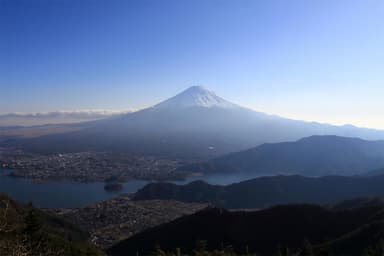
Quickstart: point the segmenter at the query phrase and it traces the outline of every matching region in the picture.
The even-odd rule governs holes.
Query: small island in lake
[[[123,188],[123,184],[119,183],[108,183],[104,185],[104,190],[109,191],[121,191]]]

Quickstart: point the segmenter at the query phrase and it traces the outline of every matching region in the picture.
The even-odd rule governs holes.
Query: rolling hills
[[[134,200],[165,199],[171,199],[188,202],[202,202],[215,204],[220,207],[231,208],[263,208],[279,204],[305,203],[328,204],[343,200],[360,197],[384,196],[384,176],[364,177],[354,176],[350,177],[344,176],[329,176],[316,178],[295,175],[293,176],[274,176],[257,178],[225,186],[213,185],[208,184],[202,181],[197,181],[184,185],[179,185],[168,183],[152,183],[147,185],[138,191],[134,196]]]
[[[369,141],[356,138],[333,136],[312,136],[292,142],[274,143],[265,144],[243,151],[230,154],[201,163],[193,164],[181,167],[180,170],[193,172],[210,173],[247,173],[255,176],[283,174],[298,174],[308,176],[341,175],[350,175],[363,174],[372,170],[384,167],[384,141]]]
[[[183,217],[171,222],[145,231],[112,247],[107,252],[114,256],[123,255],[150,255],[159,247],[164,251],[175,251],[177,247],[183,253],[191,253],[194,249],[197,241],[205,241],[206,249],[210,250],[221,249],[230,247],[236,253],[240,255],[286,255],[280,250],[288,248],[291,253],[287,255],[363,255],[367,248],[376,246],[384,236],[382,230],[384,226],[383,221],[382,206],[377,206],[348,209],[335,209],[312,205],[288,205],[286,206],[278,206],[258,211],[230,211],[219,208],[208,208],[192,215]],[[316,254],[302,251],[305,247]]]

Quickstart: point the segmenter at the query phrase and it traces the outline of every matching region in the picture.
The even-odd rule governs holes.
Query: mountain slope
[[[81,230],[77,227],[55,216],[48,214],[43,211],[28,205],[20,204],[3,194],[0,194],[0,255],[74,255],[78,256],[93,255],[105,255],[88,242],[89,234]]]
[[[212,92],[202,87],[191,87],[185,91],[167,100],[152,107],[124,115],[88,123],[82,130],[58,134],[52,134],[38,138],[26,139],[11,138],[2,143],[2,145],[19,147],[32,151],[45,153],[60,152],[74,152],[94,150],[101,151],[120,151],[162,155],[191,158],[209,158],[232,152],[243,150],[267,142],[277,142],[293,140],[316,134],[335,134],[347,136],[356,136],[369,139],[375,139],[384,138],[384,132],[347,126],[342,127],[291,120],[254,111],[238,106],[219,97]]]
[[[204,163],[188,165],[180,168],[180,170],[185,170],[206,173],[248,173],[257,176],[264,175],[287,174],[298,174],[314,176],[331,175],[346,175],[361,174],[384,166],[384,141],[368,141],[360,139],[334,136],[311,136],[313,137],[304,138],[294,142],[289,142],[270,144],[266,144],[247,150],[223,156]]]
[[[320,251],[323,243],[333,251],[338,253],[334,255],[361,255],[366,247],[376,244],[383,235],[377,228],[378,227],[373,217],[383,209],[382,207],[371,207],[342,210],[328,209],[313,205],[290,205],[288,206],[279,206],[260,211],[232,212],[222,209],[215,208],[207,209],[190,216],[183,217],[172,222],[148,230],[120,243],[108,250],[112,256],[125,255],[148,255],[156,250],[156,245],[166,251],[174,250],[179,247],[183,253],[192,251],[198,240],[206,241],[208,249],[212,250],[230,246],[237,252],[245,254],[246,251],[260,255],[277,255],[278,248],[289,248],[292,253],[302,247],[304,241],[308,240],[315,247],[315,251]],[[366,230],[375,231],[370,234],[366,234]],[[334,240],[339,240],[334,246]],[[365,227],[371,225],[370,229]],[[359,242],[354,240],[360,238]]]
[[[134,200],[165,199],[171,199],[188,202],[200,202],[211,203],[221,207],[230,208],[262,208],[278,204],[305,203],[313,203],[324,204],[354,198],[361,197],[384,196],[384,176],[368,177],[353,177],[331,176],[316,178],[312,178],[300,176],[275,176],[271,177],[263,177],[224,186],[211,185],[201,181],[197,181],[184,185],[179,185],[168,183],[150,183],[135,193]]]
[[[380,169],[375,169],[370,171],[365,174],[365,175],[370,176],[377,176],[384,175],[384,168],[378,168]]]
[[[215,107],[231,109],[242,108],[218,96],[213,92],[201,86],[193,86],[179,94],[152,107],[152,109],[172,109],[170,108],[179,109],[193,107],[203,107],[210,108]]]

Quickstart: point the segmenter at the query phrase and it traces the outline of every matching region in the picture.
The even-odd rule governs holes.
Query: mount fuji
[[[218,96],[213,92],[201,86],[193,86],[177,95],[152,107],[158,109],[168,109],[172,108],[183,109],[193,107],[201,107],[212,108],[212,107],[232,109],[240,108],[240,107]]]
[[[199,86],[193,86],[173,97],[151,107],[135,112],[91,122],[85,123],[80,130],[58,134],[52,134],[34,138],[25,139],[16,138],[6,141],[5,146],[13,146],[20,147],[26,150],[40,153],[94,151],[129,152],[167,156],[195,159],[204,159],[250,148],[267,142],[271,143],[276,142],[291,141],[313,135],[335,135],[361,138],[371,140],[384,139],[384,131],[359,128],[352,126],[338,126],[293,120],[254,111],[240,106],[221,98],[211,91]]]

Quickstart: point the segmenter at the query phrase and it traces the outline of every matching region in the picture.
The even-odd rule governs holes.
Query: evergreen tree
[[[31,240],[35,240],[41,238],[42,234],[42,225],[41,221],[37,215],[38,215],[35,209],[31,208],[30,208],[27,213],[24,219],[25,226],[23,234],[24,233],[25,234],[27,238]]]
[[[30,207],[24,219],[25,227],[23,232],[25,237],[25,245],[31,252],[31,256],[38,255],[51,255],[58,254],[51,247],[47,237],[43,230],[43,225],[41,220],[36,209]],[[75,255],[77,254],[72,254]]]
[[[307,240],[306,239],[303,243],[302,252],[301,250],[300,256],[312,256],[314,255],[313,250],[311,243]]]
[[[329,245],[330,244],[325,244],[327,245],[323,245],[320,249],[318,255],[321,256],[330,256],[331,254],[331,249]]]
[[[363,253],[362,256],[376,256],[375,250],[370,246],[371,247],[366,248]]]
[[[202,240],[200,240],[196,242],[196,250],[194,252],[195,256],[202,256],[206,255],[206,250],[207,242]]]

